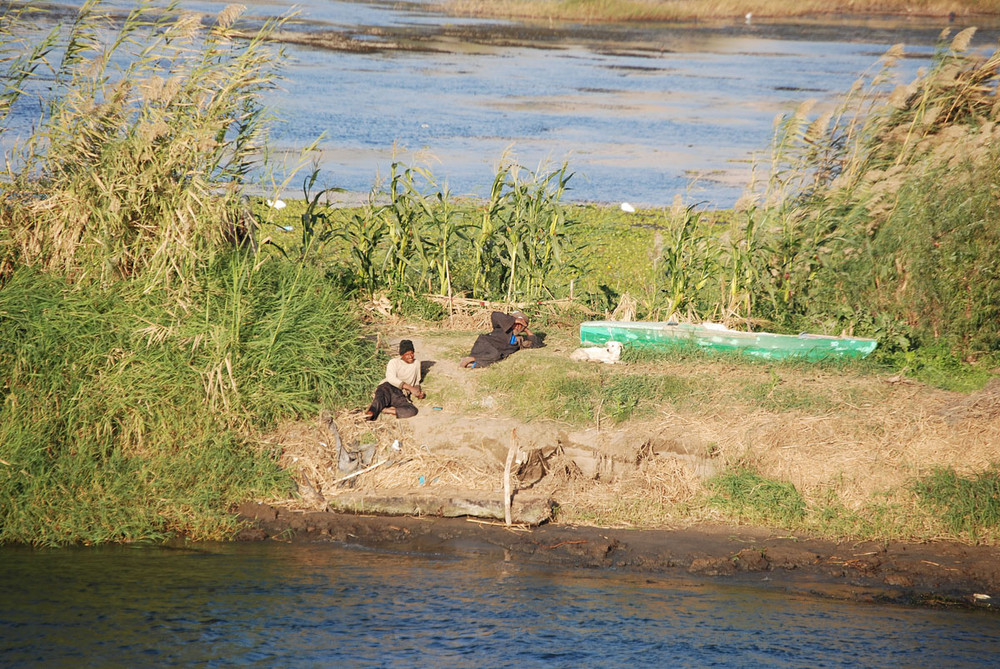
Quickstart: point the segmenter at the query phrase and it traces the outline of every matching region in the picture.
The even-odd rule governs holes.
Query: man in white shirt
[[[376,420],[381,413],[394,415],[399,419],[414,417],[419,412],[412,402],[411,397],[424,400],[425,396],[420,386],[421,378],[420,362],[416,360],[413,343],[409,340],[401,340],[399,347],[399,357],[388,362],[384,381],[376,388],[373,400],[365,415],[367,420]]]

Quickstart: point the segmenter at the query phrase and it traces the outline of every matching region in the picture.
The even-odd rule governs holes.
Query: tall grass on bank
[[[0,542],[51,544],[154,540],[179,532],[195,538],[224,538],[234,530],[233,505],[244,500],[288,493],[290,479],[260,435],[280,421],[366,401],[382,367],[373,346],[362,340],[356,313],[316,260],[314,239],[293,259],[262,239],[241,204],[243,182],[266,133],[259,93],[273,83],[276,60],[263,41],[275,24],[244,40],[232,30],[239,10],[229,7],[205,30],[200,17],[141,3],[119,22],[101,13],[97,2],[87,2],[65,34],[57,29],[24,57],[9,59],[4,104],[23,104],[21,84],[43,72],[56,55],[55,82],[34,135],[6,157],[6,173],[0,181],[0,505]],[[23,34],[3,17],[4,52]]]
[[[361,340],[353,314],[337,291],[314,268],[272,262],[255,272],[247,272],[248,258],[236,256],[222,260],[202,289],[196,290],[182,312],[164,295],[143,293],[140,283],[121,282],[111,287],[68,287],[60,277],[27,268],[15,272],[0,292],[0,378],[4,378],[0,430],[0,542],[52,543],[154,540],[180,531],[196,538],[224,538],[234,527],[228,510],[237,502],[287,493],[291,481],[277,465],[277,455],[255,437],[284,417],[316,414],[318,408],[364,403],[380,369],[371,346]]]
[[[278,59],[265,39],[282,21],[270,23],[250,39],[238,39],[234,25],[242,8],[236,5],[226,8],[206,30],[197,14],[179,11],[174,4],[160,10],[148,1],[140,2],[120,21],[104,11],[98,0],[87,0],[66,30],[51,34],[25,56],[9,62],[4,92],[10,104],[26,104],[19,92],[25,76],[50,75],[55,82],[43,101],[44,113],[32,136],[9,152],[0,189],[0,224],[6,232],[0,246],[0,282],[18,265],[30,264],[104,282],[140,276],[152,284],[182,284],[221,244],[228,230],[223,222],[238,209],[240,186],[253,164],[264,138],[265,114],[258,95],[273,84]]]
[[[797,296],[775,303],[770,317],[790,322],[796,319],[850,331],[856,329],[879,335],[886,344],[924,344],[939,341],[966,353],[1000,349],[1000,257],[997,225],[1000,209],[995,193],[1000,166],[997,123],[1000,113],[995,97],[1000,77],[1000,52],[984,55],[968,51],[973,32],[970,28],[940,47],[931,69],[885,96],[883,71],[857,85],[839,112],[795,125],[776,159],[771,191],[795,184],[770,212],[770,223],[787,237],[793,263],[787,265]],[[886,55],[885,68],[890,68],[903,51],[896,47]]]

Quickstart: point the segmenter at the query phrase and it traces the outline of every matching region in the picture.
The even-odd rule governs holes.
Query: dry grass
[[[367,422],[359,411],[345,411],[333,416],[341,441],[350,452],[365,444],[374,444],[375,448],[369,466],[374,467],[365,474],[345,479],[346,474],[338,470],[337,437],[324,419],[286,424],[266,437],[266,442],[282,446],[281,464],[292,471],[299,486],[300,498],[286,502],[294,507],[316,508],[324,505],[312,492],[318,492],[328,500],[342,492],[363,490],[370,491],[427,487],[458,487],[472,490],[495,491],[502,489],[503,464],[475,453],[457,454],[452,452],[432,453],[430,449],[413,438],[405,423],[394,420]]]
[[[557,474],[536,488],[560,502],[558,521],[568,523],[592,524],[608,527],[672,527],[691,523],[691,505],[697,501],[703,491],[702,480],[686,463],[677,457],[668,455],[647,460],[607,482],[587,479],[579,474],[568,473],[566,466],[553,468]]]

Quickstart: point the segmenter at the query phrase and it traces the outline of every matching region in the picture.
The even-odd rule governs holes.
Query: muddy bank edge
[[[502,523],[456,518],[357,515],[333,512],[306,512],[249,502],[239,508],[240,517],[248,523],[237,540],[326,541],[397,550],[432,553],[497,552],[498,558],[556,566],[625,570],[652,575],[716,579],[735,584],[752,585],[839,599],[913,605],[970,607],[1000,611],[1000,548],[945,542],[925,543],[837,542],[789,535],[762,528],[704,525],[672,530],[610,529],[549,524],[529,529],[505,527]]]

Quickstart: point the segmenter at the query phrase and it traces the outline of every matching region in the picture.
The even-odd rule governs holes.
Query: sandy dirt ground
[[[711,397],[684,408],[666,405],[651,415],[617,425],[572,425],[550,420],[519,420],[503,413],[503,398],[483,394],[478,373],[457,366],[482,324],[472,320],[456,328],[419,330],[400,325],[382,344],[391,349],[401,337],[413,340],[424,367],[425,400],[417,402],[421,413],[406,421],[384,416],[373,423],[364,421],[360,408],[281,427],[270,439],[280,444],[300,487],[296,499],[249,502],[239,511],[251,523],[241,538],[348,542],[420,550],[475,545],[494,547],[502,559],[522,559],[562,565],[684,574],[741,581],[840,598],[993,608],[1000,599],[1000,547],[938,540],[932,534],[908,542],[833,540],[780,530],[723,523],[710,510],[689,508],[704,492],[702,482],[733,460],[752,461],[761,475],[792,482],[810,503],[836,495],[844,506],[861,505],[937,465],[949,465],[961,471],[978,471],[996,458],[1000,435],[1000,383],[972,395],[944,392],[898,378],[824,378],[836,372],[789,372],[778,386],[820,385],[838,401],[827,410],[805,412],[719,405]],[[516,354],[540,363],[555,357],[567,357],[576,344],[570,335],[552,335],[544,348]],[[513,522],[506,526],[503,503],[505,468],[509,454]],[[721,363],[719,367],[668,371],[721,378],[738,374]],[[525,519],[529,502],[556,511],[554,517]],[[647,516],[629,515],[629,510],[647,507],[667,509]],[[355,454],[356,463],[340,463],[343,452]],[[758,373],[773,380],[776,372],[763,368]]]

